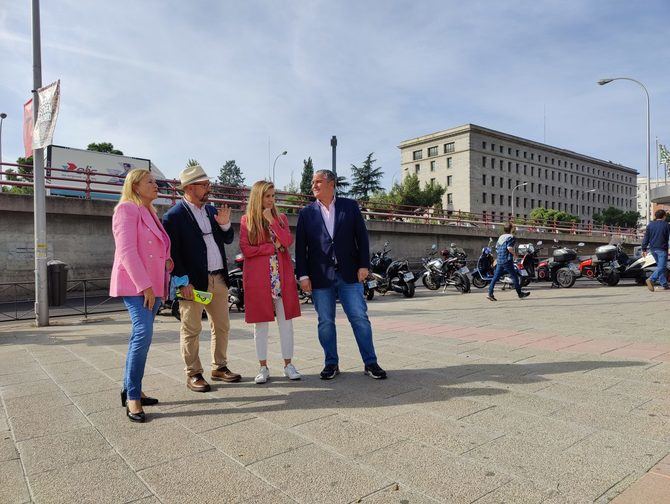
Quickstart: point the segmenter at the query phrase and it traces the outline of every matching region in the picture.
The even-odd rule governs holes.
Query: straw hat
[[[180,189],[184,189],[185,186],[195,183],[203,181],[208,181],[209,179],[203,168],[199,165],[192,166],[188,166],[179,173],[180,185],[176,188]]]

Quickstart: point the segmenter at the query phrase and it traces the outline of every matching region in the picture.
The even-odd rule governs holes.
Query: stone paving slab
[[[125,314],[101,317],[98,322],[78,325],[62,320],[52,327],[37,329],[26,323],[0,325],[0,502],[206,502],[289,503],[302,502],[425,503],[442,502],[511,503],[620,502],[670,502],[670,411],[670,347],[664,322],[656,315],[667,307],[667,295],[629,286],[603,288],[581,281],[571,290],[551,290],[533,285],[531,298],[520,302],[509,292],[500,292],[497,305],[485,300],[483,290],[464,295],[419,290],[413,300],[390,294],[368,303],[380,362],[390,373],[387,381],[365,378],[353,336],[343,317],[337,322],[342,374],[328,383],[318,379],[323,357],[315,335],[316,317],[311,305],[303,307],[303,316],[295,321],[295,363],[304,374],[300,383],[283,379],[276,330],[272,328],[269,359],[273,380],[260,387],[251,381],[257,370],[251,329],[237,312],[231,314],[230,367],[244,375],[242,384],[214,383],[210,394],[196,394],[186,389],[179,351],[179,324],[169,316],[158,316],[143,388],[161,400],[158,406],[146,408],[149,421],[141,425],[128,423],[118,399],[127,345],[128,319]],[[201,358],[208,361],[209,335],[205,329],[201,338]]]

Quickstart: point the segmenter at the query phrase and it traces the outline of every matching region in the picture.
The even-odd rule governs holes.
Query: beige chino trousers
[[[208,276],[208,291],[213,294],[212,301],[207,305],[181,299],[179,303],[179,308],[181,320],[180,337],[180,344],[181,354],[185,364],[185,372],[188,377],[203,373],[203,368],[199,356],[199,341],[202,328],[202,315],[203,309],[206,311],[211,330],[211,343],[212,369],[216,370],[220,367],[227,366],[227,349],[230,326],[228,296],[228,289],[221,274]]]

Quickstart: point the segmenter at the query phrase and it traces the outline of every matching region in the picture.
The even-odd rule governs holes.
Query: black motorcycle
[[[440,256],[437,256],[437,245],[433,244],[426,257],[422,258],[422,263],[425,269],[421,276],[424,286],[430,290],[437,290],[442,287],[454,286],[460,293],[466,293],[470,291],[469,268],[466,266],[467,256],[463,249],[457,247],[452,243],[450,247],[441,251]]]
[[[389,255],[391,250],[388,246],[388,242],[385,242],[382,250],[373,253],[370,263],[371,267],[368,278],[364,284],[364,292],[367,299],[372,300],[376,291],[383,295],[390,291],[401,293],[407,298],[412,298],[415,293],[415,279],[414,274],[410,271],[408,261],[406,260],[393,260]]]

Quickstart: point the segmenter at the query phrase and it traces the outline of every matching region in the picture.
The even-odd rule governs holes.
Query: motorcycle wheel
[[[179,302],[178,300],[173,300],[171,306],[171,314],[180,322]]]
[[[470,283],[467,276],[457,272],[454,276],[454,285],[458,291],[462,294],[468,293],[470,290]]]
[[[472,282],[472,283],[476,288],[480,289],[485,288],[488,284],[490,282],[485,281],[480,275],[473,275]]]
[[[437,282],[435,282],[431,274],[429,273],[427,274],[422,276],[422,280],[423,284],[427,289],[431,290],[435,290],[439,289],[439,286]]]
[[[573,286],[576,280],[575,276],[569,268],[560,268],[557,272],[556,277],[557,281],[562,288],[569,288]]]
[[[528,277],[522,277],[520,283],[520,284],[522,287],[526,287],[531,283],[531,279]]]
[[[415,293],[415,286],[414,282],[409,282],[411,283],[407,283],[403,286],[403,290],[402,292],[404,297],[406,298],[410,298],[414,297]]]
[[[367,289],[365,296],[368,301],[372,300],[374,297],[375,293],[374,289]]]
[[[619,283],[620,279],[620,276],[618,272],[615,271],[609,274],[605,280],[606,285],[609,286],[615,286]]]

